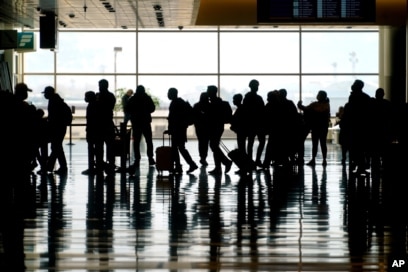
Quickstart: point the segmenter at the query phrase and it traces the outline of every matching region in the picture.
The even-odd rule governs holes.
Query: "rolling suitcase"
[[[249,173],[256,169],[256,164],[253,159],[244,152],[238,149],[235,149],[230,151],[226,145],[221,141],[220,144],[222,148],[227,154],[230,159],[237,165],[241,173]]]
[[[173,170],[173,165],[171,157],[170,134],[169,137],[169,144],[167,147],[165,144],[165,137],[164,135],[166,134],[164,131],[163,135],[163,145],[159,147],[156,148],[156,168],[159,173],[159,175],[163,175],[163,171],[169,171],[169,172]]]

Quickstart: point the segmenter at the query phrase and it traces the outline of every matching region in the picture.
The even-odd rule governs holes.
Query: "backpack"
[[[71,125],[73,118],[72,112],[71,109],[66,102],[63,102],[62,104],[63,110],[62,108],[64,124],[68,126]]]

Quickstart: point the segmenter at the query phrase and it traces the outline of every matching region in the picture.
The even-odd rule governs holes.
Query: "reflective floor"
[[[87,166],[86,141],[74,141],[72,145],[64,145],[70,169],[65,177],[59,175],[35,176],[32,183],[33,198],[27,200],[30,212],[25,221],[24,246],[27,271],[229,271],[393,271],[404,271],[408,263],[406,256],[407,176],[403,169],[408,166],[395,160],[386,165],[386,169],[373,169],[366,175],[355,175],[347,167],[340,164],[340,147],[334,144],[329,145],[328,165],[323,167],[319,156],[315,167],[284,168],[280,167],[271,168],[269,172],[260,171],[243,178],[235,174],[236,166],[227,174],[217,177],[207,175],[206,171],[213,169],[212,158],[209,166],[178,177],[159,176],[155,168],[147,166],[147,158],[143,157],[140,171],[134,176],[118,173],[113,176],[87,176],[80,174]],[[187,146],[198,163],[197,142],[189,141]],[[306,161],[310,156],[311,142],[306,141]],[[234,147],[235,141],[225,141],[230,148]],[[161,145],[161,141],[155,141],[155,147]]]

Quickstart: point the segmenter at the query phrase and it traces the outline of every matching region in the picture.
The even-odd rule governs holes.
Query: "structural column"
[[[407,102],[407,51],[408,51],[407,44],[407,26],[380,26],[379,59],[379,66],[380,80],[379,78],[380,87],[384,88],[386,94],[386,98],[395,103],[402,103]]]

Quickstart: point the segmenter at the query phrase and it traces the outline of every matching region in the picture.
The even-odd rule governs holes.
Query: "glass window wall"
[[[318,90],[323,89],[327,91],[332,103],[332,112],[334,116],[338,106],[346,102],[348,98],[350,85],[356,77],[366,81],[366,91],[372,96],[378,85],[379,34],[377,29],[345,30],[316,29],[284,28],[263,27],[258,29],[242,27],[238,29],[227,28],[215,29],[208,28],[184,31],[143,30],[111,32],[107,31],[60,31],[59,36],[59,49],[55,52],[38,48],[36,52],[23,53],[21,77],[34,91],[32,97],[42,96],[41,92],[45,86],[56,84],[56,88],[66,99],[86,106],[82,96],[86,90],[98,91],[98,81],[102,78],[108,79],[112,93],[119,89],[135,89],[137,84],[142,84],[160,103],[160,107],[166,109],[168,105],[167,88],[176,87],[179,91],[180,96],[193,103],[197,101],[201,92],[206,90],[208,85],[219,85],[221,97],[232,104],[232,96],[236,93],[247,93],[249,80],[256,78],[260,83],[259,94],[266,100],[267,93],[271,90],[285,88],[288,93],[288,98],[296,102],[301,99],[305,105],[314,100]]]

